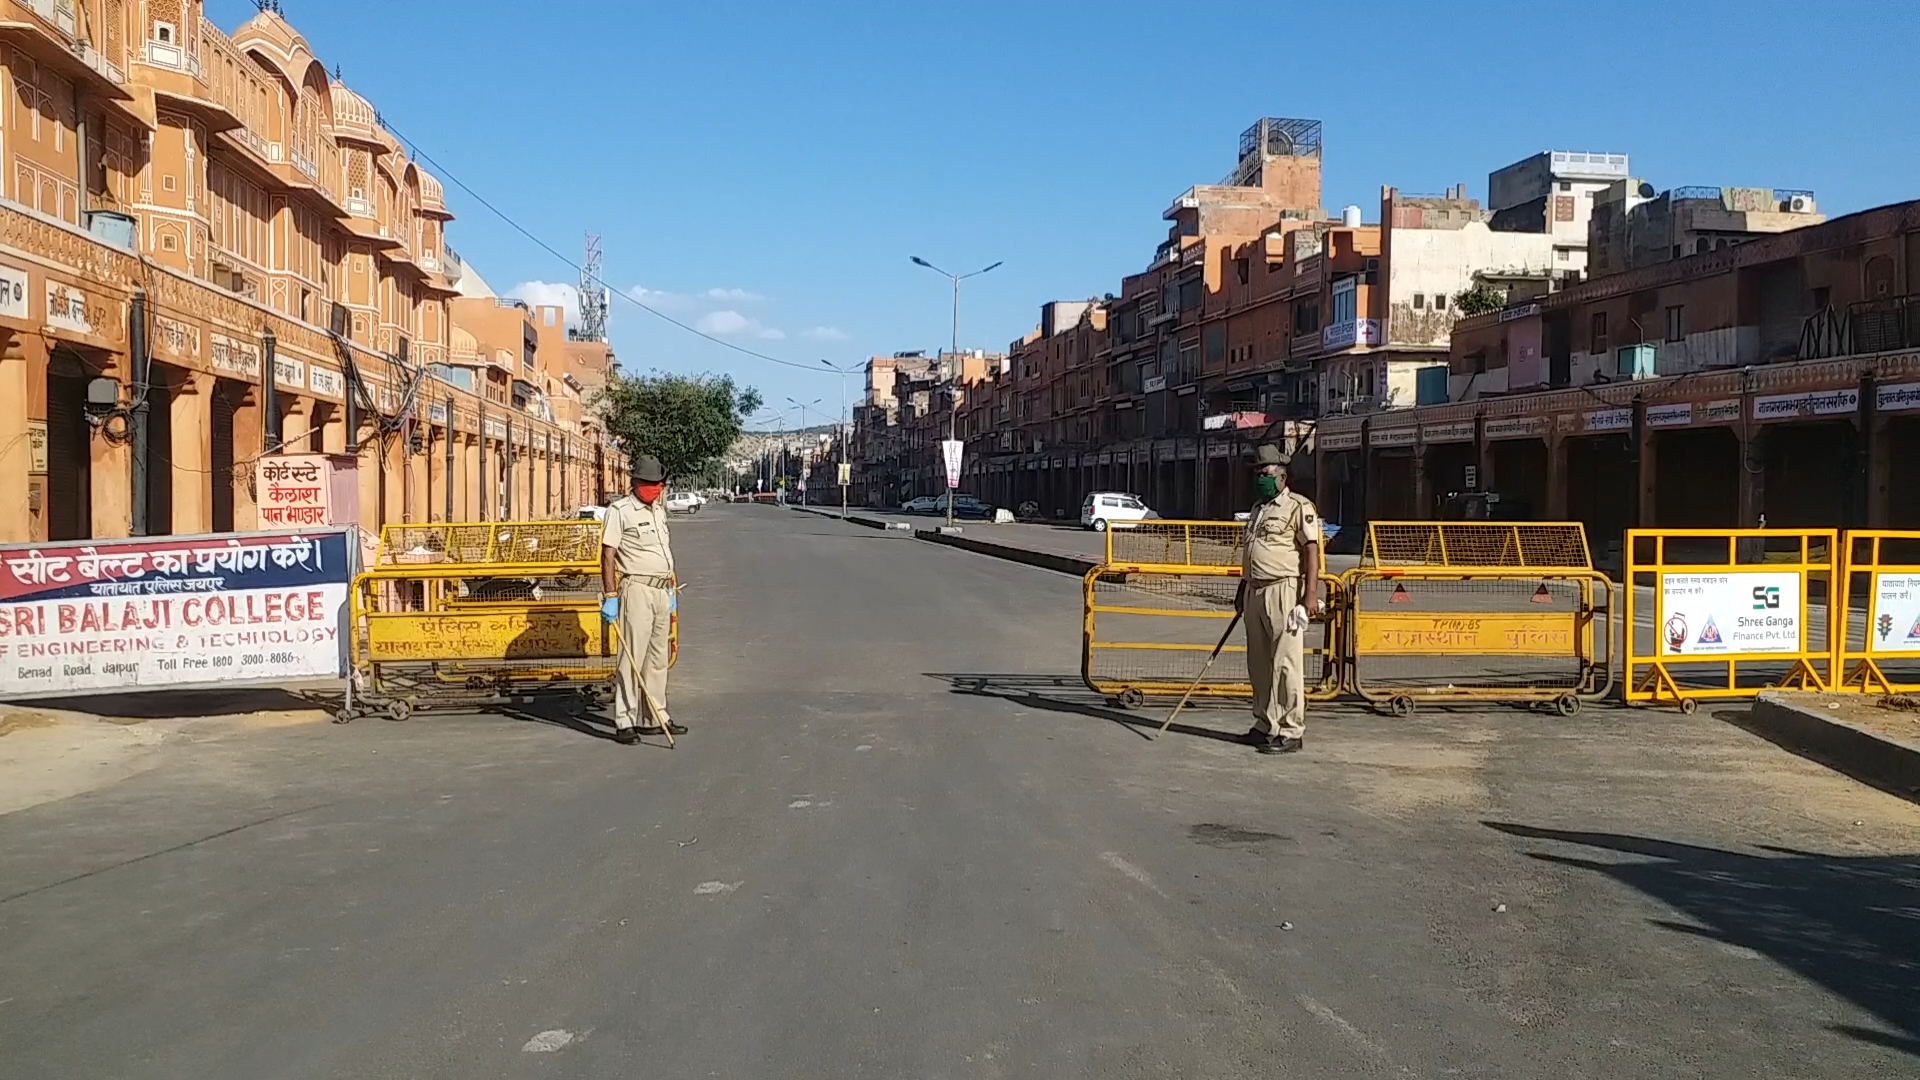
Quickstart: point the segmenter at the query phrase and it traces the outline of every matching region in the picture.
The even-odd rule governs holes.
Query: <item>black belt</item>
[[[658,589],[671,589],[674,583],[672,576],[657,576],[627,575],[622,580],[622,584],[635,583]]]

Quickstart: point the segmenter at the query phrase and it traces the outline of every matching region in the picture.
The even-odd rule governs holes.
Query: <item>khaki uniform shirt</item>
[[[675,572],[667,525],[664,493],[651,507],[630,493],[612,503],[606,513],[602,542],[604,547],[615,548],[615,567],[621,576],[671,577]]]
[[[1289,489],[1282,491],[1275,499],[1256,505],[1247,522],[1242,570],[1244,578],[1253,581],[1300,580],[1303,573],[1304,552],[1308,544],[1321,542],[1321,527],[1315,508],[1310,500]]]

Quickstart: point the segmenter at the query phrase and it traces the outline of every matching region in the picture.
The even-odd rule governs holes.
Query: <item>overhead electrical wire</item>
[[[447,167],[419,148],[417,144],[383,117],[377,117],[381,125],[408,144],[415,158],[425,162],[514,230],[550,255],[578,273],[584,272],[581,266],[516,221],[468,185]],[[716,336],[671,316],[621,290],[609,290],[640,309],[684,331],[735,352],[774,364],[820,374],[823,370],[820,366],[788,360],[762,353]]]

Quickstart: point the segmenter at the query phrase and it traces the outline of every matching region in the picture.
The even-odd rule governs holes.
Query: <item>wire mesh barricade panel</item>
[[[1234,567],[1241,566],[1245,525],[1234,522],[1204,521],[1143,521],[1111,524],[1107,534],[1106,563],[1110,565],[1144,566],[1149,565]]]
[[[1840,580],[1846,583],[1844,589],[1836,589],[1833,619],[1838,648],[1833,689],[1860,693],[1905,694],[1920,692],[1920,531],[1861,530],[1844,533],[1840,544],[1845,560]]]
[[[375,567],[445,563],[490,565],[511,564],[559,565],[574,564],[597,569],[604,526],[594,521],[568,520],[563,521],[390,525],[383,528]]]
[[[1831,591],[1837,581],[1838,535],[1834,530],[1634,530],[1627,533],[1624,587],[1627,614],[1625,699],[1632,703],[1673,703],[1690,712],[1700,700],[1747,697],[1763,689],[1782,687],[1824,689],[1832,682],[1837,645],[1828,611]]]
[[[1082,668],[1086,684],[1097,693],[1126,700],[1179,697],[1199,679],[1195,697],[1251,699],[1252,690],[1247,668],[1244,624],[1236,627],[1210,668],[1207,660],[1233,620],[1239,574],[1223,568],[1158,566],[1146,571],[1108,566],[1097,569],[1086,578]],[[1342,672],[1332,649],[1339,639],[1330,616],[1316,621],[1307,631],[1304,673],[1311,699],[1328,700],[1339,692]],[[1337,579],[1322,579],[1329,611],[1338,611]]]
[[[1413,566],[1590,569],[1592,565],[1583,524],[1573,523],[1423,522],[1377,522],[1369,524],[1361,566]]]
[[[1345,576],[1349,606],[1350,687],[1364,699],[1405,709],[1420,701],[1465,701],[1560,702],[1565,710],[1604,695],[1612,687],[1612,614],[1609,582],[1595,572],[1469,574],[1429,567],[1401,569],[1356,569]]]

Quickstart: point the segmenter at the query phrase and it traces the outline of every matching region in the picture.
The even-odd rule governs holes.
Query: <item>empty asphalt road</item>
[[[298,725],[167,740],[151,768],[90,792],[0,816],[0,1074],[9,1080],[564,1077],[742,1078],[1233,1077],[1739,1078],[1916,1075],[1920,1057],[1920,810],[1788,755],[1721,718],[1594,709],[1570,721],[1507,710],[1388,719],[1337,708],[1314,716],[1305,755],[1266,759],[1221,737],[1245,729],[1242,713],[1200,709],[1187,730],[1153,742],[1076,686],[1079,583],[1070,577],[772,507],[714,506],[674,528],[687,589],[673,712],[693,728],[677,749],[624,747],[564,725],[491,715]]]

